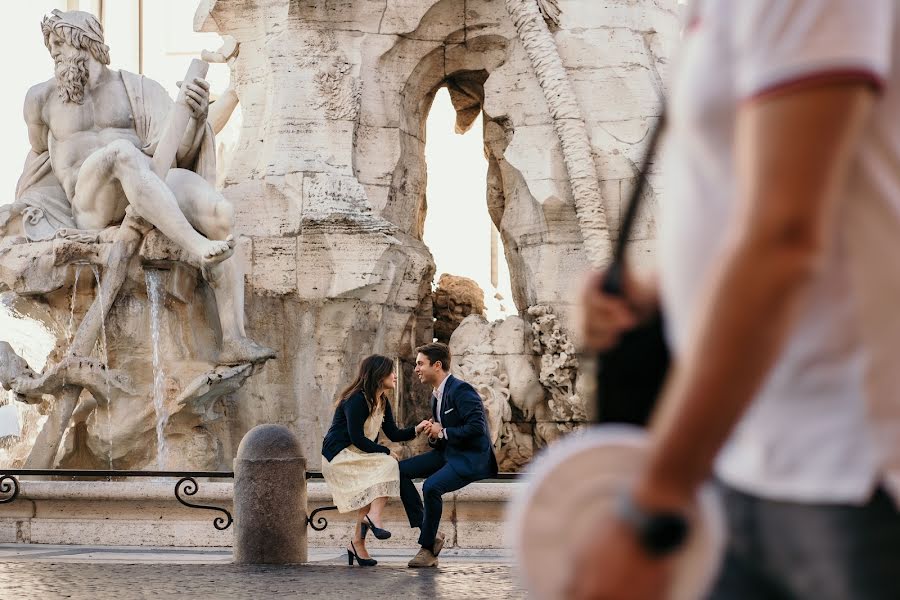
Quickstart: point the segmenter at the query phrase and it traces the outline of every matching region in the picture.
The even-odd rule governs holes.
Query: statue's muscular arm
[[[50,88],[47,81],[30,88],[26,95],[23,111],[30,143],[33,151],[39,154],[48,150],[48,140],[49,128],[43,117],[43,110]]]

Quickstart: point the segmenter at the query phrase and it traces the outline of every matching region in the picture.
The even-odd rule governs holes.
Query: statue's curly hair
[[[68,44],[78,49],[89,52],[96,60],[105,65],[110,64],[109,47],[104,43],[93,39],[87,35],[80,29],[65,21],[56,14],[44,16],[41,25],[45,46],[50,49],[49,39],[52,32],[61,38]],[[96,28],[102,32],[102,28],[97,21]]]

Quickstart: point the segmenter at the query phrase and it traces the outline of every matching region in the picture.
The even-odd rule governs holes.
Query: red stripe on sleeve
[[[835,69],[821,71],[780,81],[753,94],[745,99],[745,101],[755,101],[781,95],[799,90],[826,85],[845,84],[856,84],[860,83],[870,85],[876,93],[882,92],[885,86],[885,82],[883,78],[871,71],[863,69]]]

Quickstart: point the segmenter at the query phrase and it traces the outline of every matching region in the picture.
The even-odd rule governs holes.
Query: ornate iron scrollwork
[[[0,504],[13,502],[18,497],[20,490],[18,481],[14,476],[7,474],[3,474],[0,478],[0,494],[12,494],[7,498],[0,499]]]
[[[218,530],[222,531],[228,529],[231,525],[233,521],[231,513],[225,509],[220,507],[195,504],[188,502],[181,497],[181,493],[190,496],[196,495],[198,489],[198,485],[195,479],[191,477],[183,477],[175,484],[175,495],[177,500],[182,504],[191,508],[219,511],[224,513],[224,517],[218,516],[213,520],[214,527]]]
[[[313,510],[312,513],[308,516],[307,521],[308,525],[315,531],[321,531],[327,528],[328,524],[327,519],[322,516],[316,517],[320,512],[332,510],[337,510],[337,506],[326,506]]]

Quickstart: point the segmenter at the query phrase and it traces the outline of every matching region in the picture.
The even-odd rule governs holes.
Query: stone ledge
[[[212,520],[221,513],[188,508],[178,503],[174,495],[176,479],[162,481],[20,481],[20,496],[14,503],[0,505],[0,543],[83,544],[138,546],[190,546],[215,547],[232,546],[233,527],[223,532],[214,529]],[[449,547],[468,548],[507,548],[504,538],[504,520],[506,504],[522,482],[476,482],[460,491],[444,496],[444,517],[440,528],[448,537]],[[320,513],[330,524],[323,532],[309,530],[309,546],[313,548],[342,546],[350,534],[354,522],[352,514],[342,515],[333,510]],[[390,540],[377,542],[379,547],[407,548],[416,546],[416,530],[409,528],[400,500],[391,500],[385,512],[385,527],[395,533]],[[199,491],[195,496],[182,496],[191,503],[217,505],[232,511],[233,483],[198,479]],[[308,511],[333,504],[324,481],[311,480],[308,487]]]

